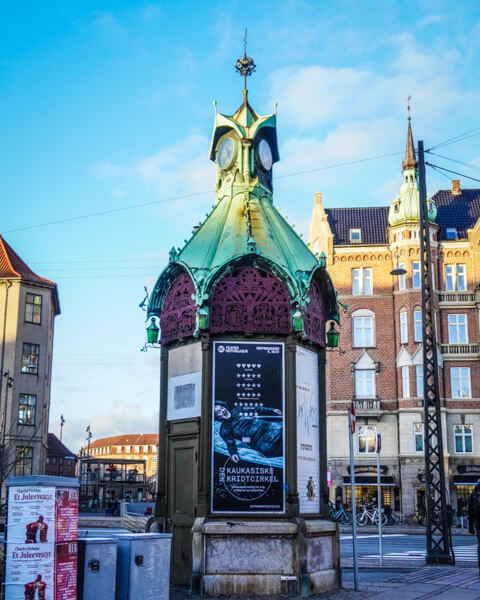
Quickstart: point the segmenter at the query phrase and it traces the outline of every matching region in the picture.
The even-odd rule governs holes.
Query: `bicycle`
[[[412,525],[419,525],[423,526],[425,523],[425,517],[416,512],[411,515],[407,518],[407,524]]]
[[[369,521],[374,525],[379,525],[379,513],[377,507],[369,508],[365,505],[362,512],[357,513],[356,518],[358,526],[363,526],[367,525]],[[382,525],[386,525],[388,521],[388,518],[382,508],[381,521]]]
[[[340,509],[337,511],[335,511],[333,504],[330,500],[328,503],[329,505],[330,515],[332,519],[339,522],[344,525],[350,525],[353,523],[353,519],[352,514],[344,509],[343,505],[340,505]]]

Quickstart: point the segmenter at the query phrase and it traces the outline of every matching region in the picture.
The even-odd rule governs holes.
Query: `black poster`
[[[212,512],[227,513],[251,513],[284,512],[284,343],[242,342],[214,342],[212,417],[213,426],[212,439]]]

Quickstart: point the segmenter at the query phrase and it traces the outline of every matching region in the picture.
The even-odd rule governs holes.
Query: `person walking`
[[[478,547],[478,556],[479,576],[480,574],[480,479],[478,479],[475,487],[469,499],[468,504],[469,530],[471,535],[477,535]]]

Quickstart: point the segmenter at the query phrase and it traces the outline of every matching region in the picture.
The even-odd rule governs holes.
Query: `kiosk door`
[[[169,443],[168,511],[169,515],[169,530],[173,533],[172,552],[172,565],[171,569],[172,583],[176,585],[189,587],[192,568],[192,528],[196,514],[195,507],[197,495],[197,471],[198,441],[196,437],[170,438]]]

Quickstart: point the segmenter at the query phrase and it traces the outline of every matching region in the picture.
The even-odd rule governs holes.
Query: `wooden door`
[[[169,528],[173,535],[172,546],[172,563],[171,568],[172,584],[181,586],[190,587],[190,582],[192,567],[192,528],[196,514],[197,488],[197,468],[198,442],[197,438],[175,438],[169,440],[169,469],[168,486]]]

